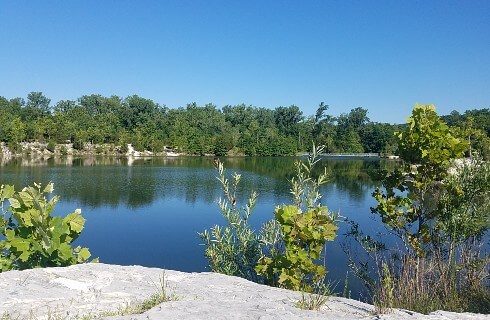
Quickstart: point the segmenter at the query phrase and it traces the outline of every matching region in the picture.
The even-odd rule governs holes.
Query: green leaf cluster
[[[280,224],[283,237],[284,247],[284,252],[268,257],[262,256],[256,269],[258,273],[263,275],[268,279],[277,279],[278,285],[289,289],[305,291],[309,292],[313,290],[313,284],[321,281],[324,277],[326,273],[325,267],[317,263],[320,258],[322,252],[326,241],[333,241],[336,235],[337,227],[326,207],[314,207],[303,213],[298,206],[292,205],[284,205],[275,209],[275,218]]]
[[[397,132],[398,144],[398,151],[401,159],[407,164],[417,166],[416,170],[420,177],[426,180],[440,180],[446,176],[448,167],[451,165],[453,159],[461,157],[468,148],[467,142],[460,139],[453,134],[448,126],[437,114],[433,105],[416,105],[413,110],[411,117],[407,120],[407,126],[404,131]]]
[[[53,184],[49,183],[44,188],[39,184],[27,187],[18,192],[14,191],[14,186],[2,185],[0,189],[0,199],[2,215],[0,219],[0,234],[4,237],[0,242],[0,270],[4,271],[12,269],[25,269],[39,267],[65,266],[88,261],[91,255],[89,249],[78,246],[73,248],[71,243],[78,238],[84,227],[85,221],[79,208],[65,217],[53,216],[52,213],[59,199],[56,195],[47,200],[47,196],[53,192]],[[9,203],[8,208],[4,209],[5,202]]]

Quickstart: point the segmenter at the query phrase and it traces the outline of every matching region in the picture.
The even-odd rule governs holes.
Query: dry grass
[[[438,310],[461,312],[490,313],[490,289],[488,285],[489,278],[488,265],[489,260],[488,256],[482,259],[470,252],[463,252],[456,263],[452,264],[446,260],[436,256],[429,259],[425,258],[415,258],[405,257],[398,269],[382,263],[381,280],[374,297],[374,302],[377,312],[386,313],[392,308],[402,308],[426,314]]]

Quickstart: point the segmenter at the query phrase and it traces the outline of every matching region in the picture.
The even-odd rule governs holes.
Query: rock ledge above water
[[[396,310],[389,314],[375,315],[373,306],[354,300],[332,297],[320,311],[307,311],[298,309],[294,305],[301,293],[261,285],[239,278],[213,273],[189,273],[165,270],[165,276],[168,282],[168,293],[177,297],[175,301],[165,302],[140,315],[114,316],[106,319],[323,319],[406,319],[463,320],[490,319],[490,315],[462,314],[438,311],[427,316],[407,311]],[[99,263],[78,265],[64,268],[50,268],[0,273],[0,318],[15,319],[80,319],[85,315],[98,315],[123,308],[129,304],[135,304],[146,299],[158,291],[159,280],[162,276],[163,269],[134,266],[119,266]]]

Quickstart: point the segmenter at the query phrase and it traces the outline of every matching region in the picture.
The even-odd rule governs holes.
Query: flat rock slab
[[[490,315],[462,314],[440,311],[427,315],[400,310],[393,310],[390,314],[376,315],[372,305],[345,298],[331,297],[319,311],[310,311],[298,309],[295,305],[302,293],[257,284],[240,278],[213,273],[189,273],[137,266],[121,266],[95,263],[78,265],[62,268],[48,268],[0,273],[0,319],[50,319],[127,319],[307,319],[338,320],[357,319],[406,319],[463,320],[490,319]],[[142,302],[160,290],[160,281],[164,273],[167,281],[167,295],[174,297],[173,301],[164,302],[142,314],[118,316],[106,316],[111,313],[116,314],[125,308]]]

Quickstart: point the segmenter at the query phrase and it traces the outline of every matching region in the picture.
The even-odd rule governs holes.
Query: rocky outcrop
[[[84,264],[63,268],[50,268],[0,273],[0,318],[5,319],[89,319],[93,318],[116,319],[311,319],[408,319],[412,320],[425,319],[441,320],[490,319],[486,315],[461,314],[446,312],[436,312],[429,315],[422,315],[407,311],[395,310],[388,314],[376,315],[372,305],[344,298],[333,297],[318,311],[300,310],[294,304],[301,297],[301,293],[261,285],[239,278],[213,273],[189,273],[136,266],[121,266],[102,264]],[[139,315],[118,315],[118,311],[132,305],[140,303],[158,291],[160,280],[164,274],[167,281],[167,295],[175,297],[172,301],[164,302]]]
[[[13,156],[13,155],[7,146],[4,142],[0,142],[0,164],[3,164],[9,161],[10,161]]]

